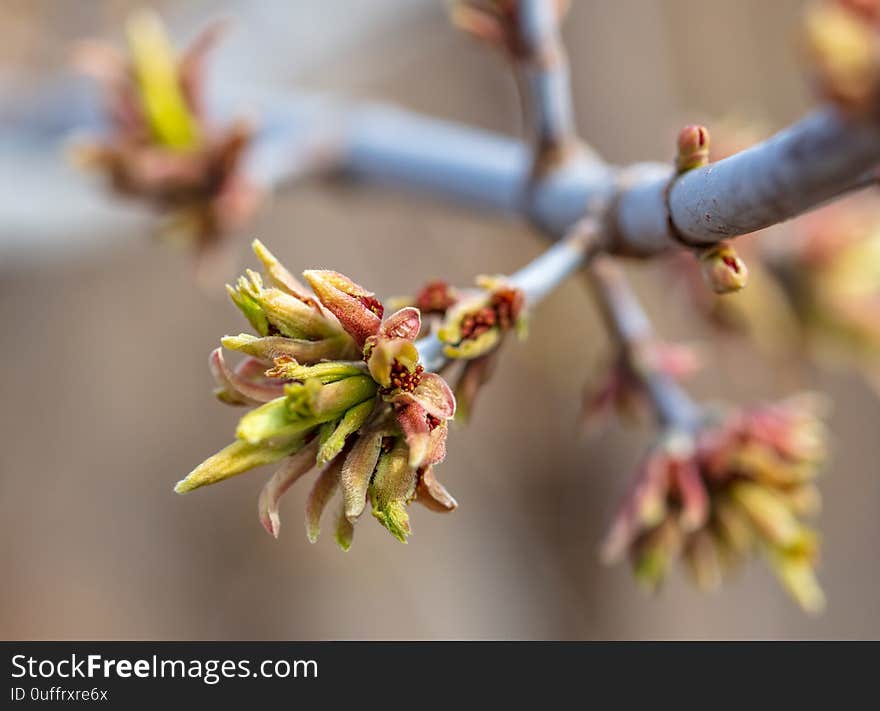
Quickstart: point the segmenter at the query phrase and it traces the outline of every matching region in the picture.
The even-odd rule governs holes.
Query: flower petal
[[[431,429],[428,423],[426,410],[418,403],[413,402],[395,408],[395,416],[398,424],[404,436],[409,452],[408,460],[411,467],[416,468],[420,467],[425,463],[429,450]]]
[[[218,385],[215,394],[220,400],[229,404],[239,405],[258,404],[265,403],[284,395],[283,384],[279,382],[260,382],[253,378],[245,375],[253,373],[255,363],[261,376],[266,367],[254,358],[245,359],[234,371],[230,370],[225,362],[221,348],[216,348],[211,354],[209,363],[211,371]]]
[[[455,414],[456,403],[454,394],[443,377],[434,373],[424,373],[419,384],[412,393],[402,393],[398,396],[401,400],[414,402],[420,405],[426,412],[439,419],[444,420],[452,418]]]
[[[355,340],[359,347],[363,347],[368,337],[375,335],[379,332],[383,310],[382,306],[373,293],[368,291],[340,273],[328,270],[307,270],[303,275],[312,288],[323,305],[335,315],[344,328]]]
[[[676,462],[671,469],[672,478],[678,490],[681,500],[682,509],[679,516],[679,523],[685,532],[695,531],[705,524],[709,515],[709,501],[707,492],[700,476],[699,468],[693,459]]]
[[[382,325],[380,331],[380,336],[391,339],[399,338],[406,339],[411,341],[417,338],[421,330],[421,317],[418,309],[411,307],[406,307],[397,311],[387,318]]]
[[[413,342],[404,338],[387,339],[379,337],[369,340],[367,365],[372,376],[382,387],[391,387],[392,366],[396,361],[410,372],[414,372],[419,360],[419,353]]]
[[[666,501],[669,479],[669,461],[663,452],[653,452],[645,460],[629,493],[615,516],[610,529],[602,545],[601,558],[606,563],[611,563],[620,559],[642,530],[656,526],[666,514]]]
[[[458,506],[456,501],[435,477],[433,467],[429,466],[420,470],[416,493],[416,500],[430,510],[437,512],[450,512]]]
[[[280,519],[278,505],[280,499],[287,490],[303,475],[315,466],[315,455],[317,451],[317,440],[313,440],[296,454],[287,458],[267,482],[261,491],[258,501],[258,515],[263,526],[270,535],[277,538],[280,530]]]

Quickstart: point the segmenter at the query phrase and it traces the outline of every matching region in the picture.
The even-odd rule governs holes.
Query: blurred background
[[[612,425],[602,437],[584,438],[576,425],[582,389],[607,353],[606,339],[583,285],[573,279],[538,308],[527,343],[506,347],[499,370],[479,401],[472,426],[454,429],[440,477],[460,503],[457,512],[443,516],[413,507],[414,534],[404,547],[369,520],[358,526],[353,549],[344,555],[328,535],[311,547],[300,523],[309,483],[297,485],[283,500],[281,538],[273,541],[256,521],[256,497],[269,470],[250,473],[182,498],[171,487],[198,462],[230,441],[239,412],[215,402],[206,359],[221,335],[246,329],[219,284],[211,296],[195,287],[188,258],[149,239],[152,221],[138,209],[111,199],[91,180],[64,165],[58,137],[79,115],[88,116],[93,97],[66,69],[70,44],[88,35],[120,39],[122,22],[135,3],[0,0],[0,402],[0,560],[6,573],[0,592],[0,637],[29,639],[376,639],[863,638],[880,636],[880,477],[879,401],[855,373],[794,368],[706,330],[656,265],[632,265],[631,272],[661,333],[670,339],[707,339],[711,367],[692,383],[699,397],[744,402],[780,396],[806,386],[832,395],[833,458],[824,481],[822,580],[830,605],[817,620],[802,615],[758,561],[713,595],[699,594],[677,570],[657,597],[639,592],[626,566],[603,568],[597,545],[653,430]],[[748,116],[775,128],[798,117],[811,104],[795,50],[799,0],[576,0],[566,27],[580,132],[610,161],[670,160],[677,126],[707,117]],[[452,29],[438,0],[363,0],[356,3],[201,1],[159,4],[177,40],[189,39],[208,18],[230,14],[237,22],[210,65],[211,82],[236,98],[236,87],[256,83],[369,97],[507,134],[520,130],[515,88],[502,59]],[[428,276],[468,285],[476,273],[513,271],[545,246],[518,221],[365,186],[315,183],[284,191],[251,229],[292,269],[331,267],[384,294],[410,293]]]

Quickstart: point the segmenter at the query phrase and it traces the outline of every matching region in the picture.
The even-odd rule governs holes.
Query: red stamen
[[[368,296],[360,296],[356,299],[362,304],[381,319],[384,314],[384,307],[378,299]]]
[[[416,295],[415,305],[421,312],[426,314],[431,313],[444,314],[448,308],[454,304],[455,300],[451,289],[445,281],[431,281]]]

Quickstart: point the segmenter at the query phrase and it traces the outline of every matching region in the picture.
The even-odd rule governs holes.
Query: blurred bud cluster
[[[76,49],[75,62],[78,68],[98,79],[103,89],[109,132],[105,139],[77,142],[72,151],[76,163],[103,174],[117,193],[145,201],[160,210],[166,218],[163,235],[195,244],[200,256],[217,245],[223,235],[244,223],[255,211],[259,198],[257,189],[246,179],[242,169],[243,158],[252,137],[252,127],[242,119],[222,128],[211,124],[204,109],[203,94],[205,56],[222,34],[222,24],[207,27],[185,51],[176,55],[169,42],[159,18],[146,10],[132,15],[127,22],[128,53],[124,53],[105,43],[85,42]]]
[[[818,511],[820,497],[814,482],[825,455],[825,433],[820,418],[824,404],[813,395],[800,395],[778,403],[722,414],[711,413],[695,432],[674,430],[666,432],[643,461],[633,488],[622,505],[603,546],[603,558],[611,563],[628,554],[637,579],[652,590],[661,584],[674,560],[683,558],[694,581],[705,590],[719,587],[724,573],[754,554],[762,555],[791,596],[808,612],[819,612],[825,600],[813,573],[818,559],[818,534],[803,521]]]

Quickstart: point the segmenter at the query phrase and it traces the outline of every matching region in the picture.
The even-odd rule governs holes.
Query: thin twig
[[[607,328],[620,351],[628,370],[640,380],[652,404],[661,425],[681,430],[691,430],[699,422],[699,409],[684,391],[669,375],[658,369],[654,359],[642,357],[652,346],[655,338],[649,321],[620,267],[605,255],[597,255],[587,265],[586,273]]]

